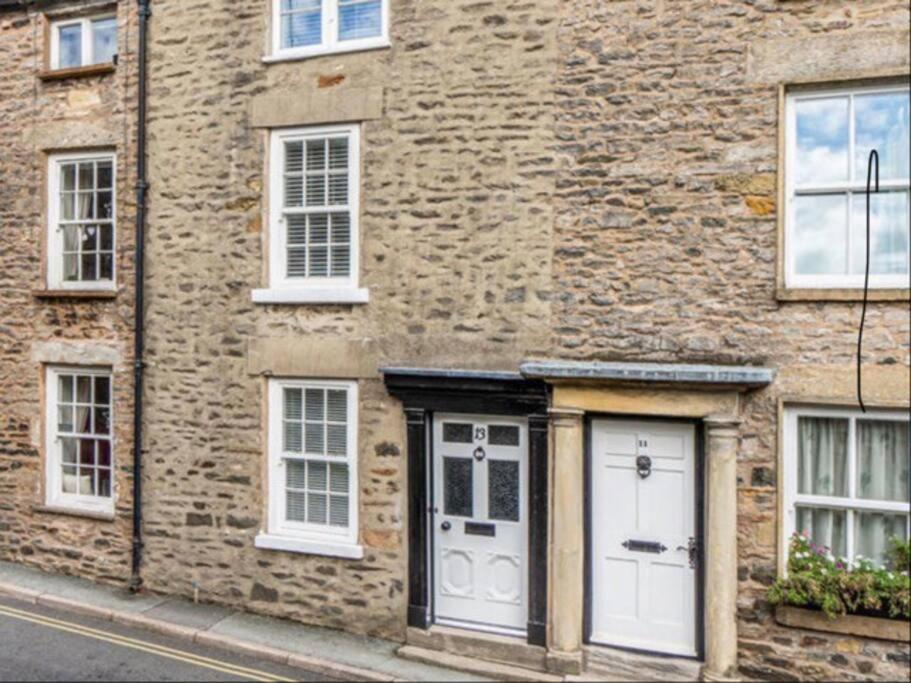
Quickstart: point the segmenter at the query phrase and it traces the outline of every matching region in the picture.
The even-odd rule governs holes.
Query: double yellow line
[[[158,656],[254,681],[283,682],[294,681],[270,673],[235,665],[144,641],[130,638],[68,622],[0,605],[0,614],[11,618],[86,637]]]

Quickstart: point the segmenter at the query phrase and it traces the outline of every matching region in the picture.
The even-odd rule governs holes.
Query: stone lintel
[[[838,35],[827,33],[816,36],[797,35],[792,37],[754,40],[750,45],[747,63],[747,82],[771,84],[853,79],[905,74],[909,72],[909,55],[908,48],[910,32],[906,29],[871,31],[855,31]]]
[[[744,390],[766,386],[773,381],[775,374],[773,369],[744,366],[701,365],[646,363],[569,361],[529,361],[521,365],[521,371],[526,377],[553,380],[599,381],[604,382],[659,384],[666,385],[697,385]]]
[[[297,337],[293,338],[265,338],[249,342],[247,350],[248,373],[252,375],[325,379],[373,379],[378,377],[378,361],[375,343],[368,339],[349,341],[328,337]]]
[[[123,355],[119,345],[89,341],[49,341],[47,342],[35,342],[32,346],[31,358],[34,362],[46,364],[81,366],[99,366],[110,367],[115,370],[123,369]]]
[[[251,104],[250,117],[250,125],[254,128],[274,128],[355,122],[381,118],[383,111],[383,88],[379,86],[364,88],[349,88],[334,90],[312,90],[306,89],[256,97]]]

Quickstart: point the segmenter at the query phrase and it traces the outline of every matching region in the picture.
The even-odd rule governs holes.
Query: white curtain
[[[798,491],[803,494],[840,497],[848,495],[848,421],[843,419],[800,417],[798,429]],[[815,544],[829,548],[834,555],[841,557],[847,554],[846,515],[845,511],[813,508],[798,508],[797,513],[798,530],[807,532]]]
[[[800,417],[799,421],[798,438],[798,492],[804,494],[831,496],[848,496],[848,470],[847,465],[848,421],[843,419]]]
[[[857,493],[858,498],[904,502],[909,501],[909,424],[904,422],[865,420],[858,420],[856,424],[857,456]],[[856,553],[883,563],[893,537],[905,539],[907,535],[907,515],[870,512],[865,513],[857,512],[854,516]]]

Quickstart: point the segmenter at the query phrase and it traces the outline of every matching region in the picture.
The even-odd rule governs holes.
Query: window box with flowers
[[[892,640],[907,641],[908,627],[907,621],[911,619],[911,580],[909,576],[909,561],[911,554],[911,543],[893,538],[887,560],[884,566],[860,555],[852,562],[833,556],[828,548],[814,544],[806,532],[792,534],[790,543],[787,576],[779,578],[770,588],[768,597],[771,604],[777,606],[776,619],[784,625]]]

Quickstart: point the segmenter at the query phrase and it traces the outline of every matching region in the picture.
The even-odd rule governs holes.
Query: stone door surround
[[[723,680],[736,677],[737,667],[737,484],[736,457],[739,441],[740,393],[770,384],[775,373],[765,368],[621,363],[556,362],[528,362],[521,367],[524,376],[543,380],[552,385],[551,425],[552,439],[549,473],[552,478],[549,608],[548,667],[555,672],[576,673],[582,671],[585,560],[584,495],[586,484],[584,463],[585,417],[591,415],[685,418],[701,421],[704,437],[705,489],[705,531],[703,560],[705,591],[704,606],[705,680]]]

